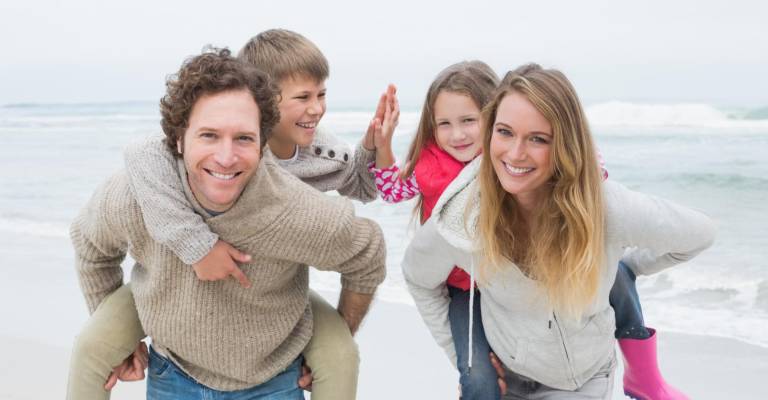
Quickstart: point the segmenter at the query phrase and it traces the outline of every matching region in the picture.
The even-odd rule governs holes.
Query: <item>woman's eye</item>
[[[510,130],[503,128],[497,128],[496,132],[504,136],[512,136],[512,132]]]
[[[545,138],[538,136],[534,136],[530,139],[534,142],[537,143],[545,144],[550,143]]]

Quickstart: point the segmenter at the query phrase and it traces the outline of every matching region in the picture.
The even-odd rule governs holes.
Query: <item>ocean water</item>
[[[729,337],[768,347],[768,170],[768,116],[763,109],[720,109],[704,104],[639,104],[613,102],[588,105],[587,113],[611,178],[637,190],[660,196],[703,210],[718,222],[719,230],[716,245],[690,262],[651,277],[640,277],[638,284],[647,324],[660,329]],[[122,103],[67,105],[19,105],[0,107],[0,260],[5,276],[0,282],[0,334],[35,338],[47,343],[68,346],[88,316],[73,268],[73,253],[68,236],[68,225],[101,181],[122,167],[122,149],[127,144],[159,131],[159,119],[155,103]],[[387,301],[411,303],[398,266],[413,229],[412,202],[393,205],[378,201],[365,205],[355,203],[359,213],[379,222],[385,232],[388,249],[388,277],[377,295]],[[371,114],[331,109],[322,124],[351,143],[358,142]],[[403,157],[417,122],[418,112],[404,112],[394,142],[396,154]],[[339,289],[338,274],[312,272],[312,287],[332,291]]]

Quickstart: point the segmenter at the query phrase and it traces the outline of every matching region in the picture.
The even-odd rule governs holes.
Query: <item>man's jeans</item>
[[[302,357],[298,358],[283,371],[268,381],[252,388],[234,391],[220,391],[209,388],[198,383],[169,360],[157,353],[154,349],[150,348],[150,353],[147,386],[147,400],[181,399],[220,400],[295,400],[304,399],[303,392],[298,386]]]
[[[448,286],[451,299],[449,306],[449,319],[457,357],[457,364],[460,374],[460,382],[462,394],[461,400],[498,400],[500,396],[500,390],[497,382],[498,376],[490,361],[489,354],[491,348],[486,338],[481,318],[480,292],[476,290],[473,307],[473,322],[472,329],[473,333],[472,368],[468,369],[469,309],[469,291]]]
[[[615,337],[618,339],[645,339],[650,337],[650,333],[644,325],[643,315],[635,282],[636,276],[623,262],[619,262],[617,274],[615,282],[610,292],[609,301],[615,312],[616,326]]]

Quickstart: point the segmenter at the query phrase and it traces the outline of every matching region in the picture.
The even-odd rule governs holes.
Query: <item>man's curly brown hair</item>
[[[190,114],[195,103],[202,96],[243,89],[249,90],[259,108],[260,116],[260,141],[262,150],[271,135],[272,129],[280,119],[277,104],[278,89],[263,72],[233,57],[227,48],[206,47],[201,54],[187,59],[176,74],[168,77],[166,81],[166,94],[160,101],[161,125],[166,137],[165,142],[167,146],[176,157],[182,157],[177,148],[177,141],[183,141],[184,134],[189,125]]]

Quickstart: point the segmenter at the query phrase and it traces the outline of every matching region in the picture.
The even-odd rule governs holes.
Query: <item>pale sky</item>
[[[176,71],[184,58],[197,53],[207,44],[226,46],[235,52],[251,37],[264,29],[287,28],[303,34],[318,45],[330,62],[329,109],[345,107],[371,109],[376,97],[389,81],[398,85],[403,106],[417,109],[432,78],[445,66],[464,59],[479,59],[487,62],[501,74],[531,60],[564,71],[586,103],[610,100],[707,103],[727,107],[768,107],[768,2],[735,0],[535,1],[400,1],[377,2],[297,1],[169,1],[3,0],[0,4],[0,41],[4,53],[0,58],[0,105],[11,103],[74,103],[136,100],[156,101],[163,94],[165,76]]]

